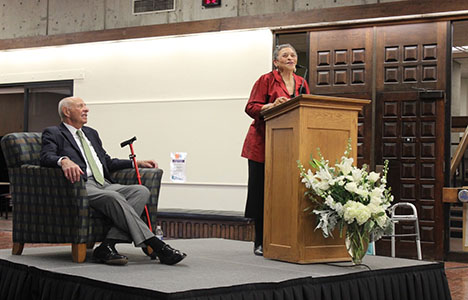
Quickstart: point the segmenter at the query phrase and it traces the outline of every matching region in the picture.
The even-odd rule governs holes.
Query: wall
[[[244,113],[245,104],[255,80],[262,74],[271,70],[271,53],[273,37],[270,29],[237,31],[110,42],[80,44],[61,46],[0,51],[0,84],[20,82],[73,79],[75,95],[83,97],[90,109],[89,125],[98,129],[105,147],[113,157],[128,157],[129,148],[120,148],[120,142],[136,135],[135,151],[139,159],[155,158],[165,172],[161,196],[161,207],[221,209],[242,211],[245,205],[247,173],[247,161],[240,157],[241,147],[251,119]],[[175,184],[169,181],[170,152],[188,152],[187,165],[187,183]]]
[[[148,25],[173,23],[243,16],[251,16],[278,13],[296,12],[327,8],[340,7],[402,1],[402,0],[271,0],[223,0],[221,7],[204,9],[201,5],[201,0],[175,0],[175,11],[133,15],[132,10],[133,1],[129,0],[42,0],[20,1],[0,0],[0,39],[53,35],[69,33]]]
[[[463,107],[461,108],[461,112],[463,116],[468,116],[468,78],[464,77],[461,80],[460,96],[460,100],[464,103]]]
[[[461,110],[462,102],[460,98],[461,86],[462,77],[461,70],[461,65],[457,61],[453,61],[451,77],[452,79],[451,90],[452,88],[451,107],[451,114],[454,116],[459,116],[464,114],[460,114]]]
[[[463,103],[463,104],[460,109],[460,114],[464,116],[468,116],[468,78],[464,77],[461,78],[460,98],[461,103]]]

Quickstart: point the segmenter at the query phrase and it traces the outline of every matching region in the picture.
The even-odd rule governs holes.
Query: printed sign
[[[186,161],[187,153],[185,152],[172,152],[171,155],[171,162],[170,166],[171,172],[171,181],[174,182],[185,182],[186,180]]]

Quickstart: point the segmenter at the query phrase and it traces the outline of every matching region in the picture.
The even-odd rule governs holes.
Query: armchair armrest
[[[163,173],[163,169],[151,168],[142,168],[139,169],[142,185],[146,186],[150,191],[151,195],[147,205],[149,212],[151,220],[151,224],[155,227],[157,222],[156,220],[158,204],[161,182]],[[113,180],[117,183],[125,185],[138,184],[138,182],[136,174],[135,169],[125,169],[117,171],[111,173]]]
[[[65,178],[61,169],[57,168],[49,168],[26,164],[19,167],[9,169],[12,191],[13,211],[14,241],[41,242],[59,243],[66,242],[81,242],[81,239],[85,240],[88,234],[89,205],[84,180],[72,184]],[[70,241],[71,237],[76,240]]]

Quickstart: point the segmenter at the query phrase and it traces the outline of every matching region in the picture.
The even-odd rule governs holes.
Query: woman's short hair
[[[287,48],[291,48],[296,54],[297,56],[297,53],[294,47],[290,44],[280,44],[282,45],[277,45],[274,50],[273,55],[273,59],[276,60],[278,59],[279,52],[283,49]]]

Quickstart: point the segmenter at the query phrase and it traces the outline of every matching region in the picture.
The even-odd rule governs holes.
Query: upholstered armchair
[[[39,165],[41,145],[41,133],[31,133],[23,132],[5,135],[1,141],[1,146],[4,153],[9,175],[13,207],[13,246],[12,253],[17,256],[22,254],[24,243],[72,243],[72,261],[83,262],[86,258],[86,249],[92,247],[95,243],[103,240],[111,225],[102,214],[89,207],[86,189],[84,180],[71,184],[64,176],[61,168],[46,168]],[[141,183],[151,190],[151,197],[147,205],[152,225],[155,229],[160,184],[163,172],[161,169],[140,169]],[[134,169],[125,169],[112,173],[113,181],[122,184],[138,184],[137,178]]]

